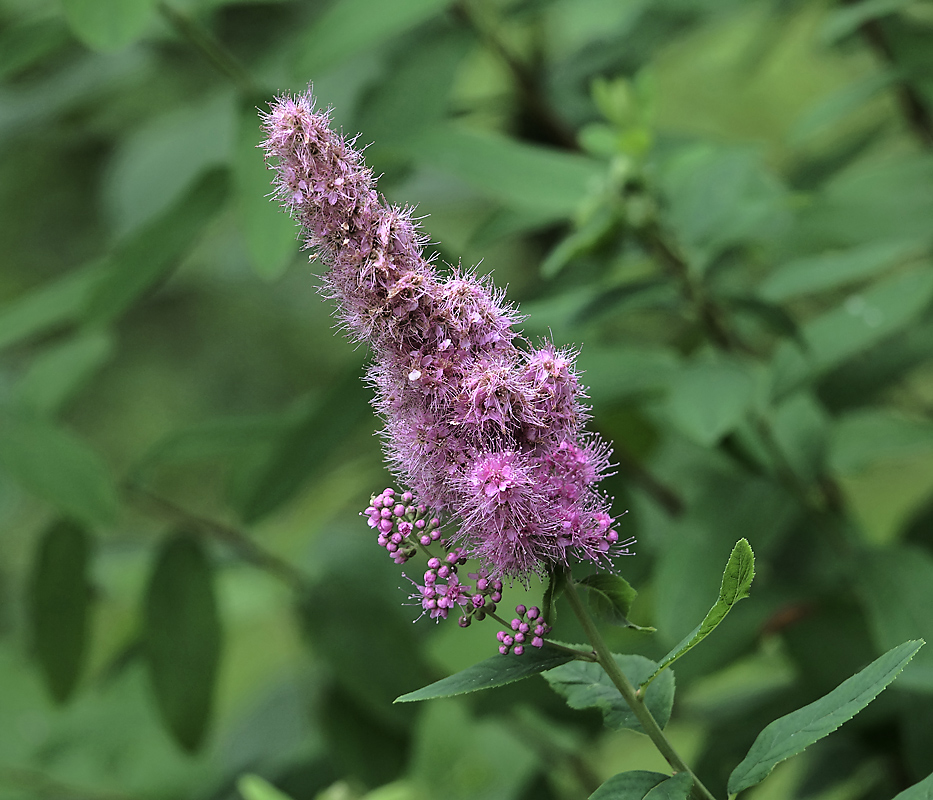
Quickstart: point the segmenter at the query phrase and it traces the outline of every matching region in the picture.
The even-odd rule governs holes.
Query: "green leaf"
[[[758,289],[762,297],[773,302],[834,289],[875,276],[918,252],[918,242],[914,240],[898,241],[873,242],[839,251],[832,251],[793,260],[772,271]]]
[[[109,259],[109,267],[96,285],[88,301],[84,319],[93,324],[103,324],[111,321],[127,310],[137,299],[171,271],[192,246],[208,221],[217,213],[224,200],[227,181],[224,173],[214,172],[205,176],[183,200],[120,245]]]
[[[417,690],[398,697],[394,702],[412,702],[437,698],[449,697],[504,685],[547,671],[573,660],[573,656],[545,645],[541,649],[530,647],[520,656],[512,654],[504,655],[498,654],[484,660],[460,672]]]
[[[115,519],[119,505],[115,486],[107,467],[97,454],[82,441],[64,429],[41,419],[24,416],[1,415],[0,420],[0,463],[10,475],[26,489],[53,505],[63,513],[89,525],[108,525]]]
[[[616,348],[587,346],[582,349],[578,363],[590,388],[590,395],[598,403],[610,403],[645,393],[657,392],[666,389],[680,372],[681,363],[676,354],[667,348],[655,347],[620,347]]]
[[[863,0],[855,4],[834,8],[827,16],[822,29],[820,38],[824,44],[831,44],[856,32],[865,22],[889,15],[909,5],[911,0]]]
[[[258,775],[251,774],[247,774],[240,777],[237,781],[237,789],[244,800],[293,800],[290,796],[286,794]]]
[[[263,138],[255,108],[251,105],[241,112],[240,128],[233,160],[233,179],[240,225],[254,269],[261,278],[274,280],[281,276],[297,254],[299,247],[299,227],[284,209],[270,198],[271,188],[271,174],[266,167],[262,151],[257,146]]]
[[[60,19],[41,19],[23,21],[5,26],[0,33],[0,79],[4,79],[17,73],[44,59],[64,45],[70,40],[69,32]]]
[[[759,734],[745,758],[729,776],[728,793],[734,795],[762,781],[777,764],[803,751],[806,747],[833,732],[871,702],[902,670],[923,645],[923,641],[908,641],[889,651],[854,676],[820,699],[771,723]]]
[[[670,777],[649,791],[645,796],[645,800],[686,800],[690,793],[693,787],[693,780],[689,773],[681,772]]]
[[[332,4],[310,28],[300,41],[295,73],[304,77],[319,75],[343,61],[365,50],[369,50],[433,17],[449,4],[449,0],[397,0],[387,3],[376,0],[341,0]]]
[[[700,624],[692,631],[660,661],[656,670],[642,685],[642,687],[654,680],[662,670],[667,668],[711,633],[722,621],[736,603],[749,596],[750,589],[755,573],[755,563],[754,554],[747,540],[743,538],[737,542],[733,549],[724,571],[718,599]]]
[[[212,570],[200,541],[191,535],[181,532],[168,537],[161,546],[146,592],[144,614],[144,645],[150,678],[159,711],[166,727],[181,747],[190,752],[197,750],[203,742],[210,718],[221,651],[221,628],[212,582]]]
[[[619,221],[619,214],[608,202],[600,204],[593,214],[555,247],[542,263],[540,270],[541,278],[550,279],[556,277],[567,265],[580,256],[590,252],[613,232]]]
[[[548,567],[548,583],[542,599],[542,616],[545,622],[552,625],[557,615],[557,601],[564,591],[568,577],[567,572],[564,568],[559,565],[553,565]]]
[[[933,605],[933,558],[928,551],[914,546],[901,545],[892,547],[874,549],[860,554],[856,564],[858,591],[866,611],[873,639],[879,649],[886,649],[905,639],[926,639],[933,636],[933,616],[929,612]],[[922,651],[899,681],[899,686],[925,692],[933,691],[933,651]]]
[[[118,50],[133,42],[141,35],[148,24],[152,14],[153,0],[119,0],[119,2],[106,2],[106,0],[62,0],[65,16],[77,37],[92,49],[104,52]]]
[[[644,631],[652,631],[655,629],[639,626],[629,621],[627,617],[631,605],[637,595],[637,591],[621,576],[610,573],[595,573],[582,580],[578,584],[586,587],[590,606],[595,614],[618,625]]]
[[[47,529],[40,540],[29,584],[29,616],[33,646],[48,689],[57,703],[64,703],[72,695],[84,665],[87,650],[92,589],[89,577],[91,540],[87,532],[80,526],[70,521],[60,520]]]
[[[857,411],[840,417],[833,427],[829,459],[831,468],[837,473],[842,475],[856,473],[883,459],[908,457],[930,451],[933,447],[933,424],[926,420],[912,419],[879,409]]]
[[[71,322],[79,317],[105,266],[105,261],[96,261],[90,264],[71,271],[60,279],[50,282],[7,303],[0,310],[0,349],[42,333],[48,330]]]
[[[668,780],[671,776],[661,773],[640,770],[620,773],[613,776],[606,781],[590,796],[589,800],[645,800],[646,796],[657,786]]]
[[[15,401],[32,412],[41,415],[54,415],[79,391],[99,368],[109,359],[113,352],[113,338],[109,332],[91,331],[52,347],[38,355],[14,390]]]
[[[600,184],[603,170],[599,162],[580,156],[526,144],[504,137],[470,131],[451,125],[442,125],[430,130],[412,140],[411,146],[421,162],[458,177],[490,197],[514,208],[533,210],[553,219],[568,218],[589,194],[591,186]]]
[[[892,800],[933,800],[933,773],[921,781],[896,795]]]
[[[756,320],[764,327],[773,333],[792,340],[802,347],[806,348],[806,343],[803,338],[801,329],[794,317],[781,306],[749,295],[733,295],[720,298],[728,309]]]
[[[302,419],[282,437],[256,479],[240,510],[244,521],[252,523],[267,515],[292,498],[307,481],[321,474],[329,465],[329,457],[372,413],[364,398],[358,370],[355,364]]]
[[[572,709],[597,708],[602,711],[606,726],[615,729],[627,728],[644,733],[639,722],[603,669],[598,663],[575,660],[546,672],[544,677],[555,691],[564,697]],[[644,693],[644,702],[662,729],[669,721],[673,702],[675,684],[673,672],[667,671],[661,674]],[[639,655],[614,655],[615,659],[630,682],[637,687],[642,684],[656,671],[657,663]]]
[[[681,369],[672,379],[667,407],[671,419],[683,433],[703,445],[711,446],[742,421],[754,398],[754,382],[752,376],[740,363],[723,359],[712,361],[696,361]]]
[[[774,410],[772,420],[772,429],[775,439],[794,472],[805,481],[815,480],[823,473],[827,455],[830,424],[827,412],[811,393],[801,392],[791,396]]]

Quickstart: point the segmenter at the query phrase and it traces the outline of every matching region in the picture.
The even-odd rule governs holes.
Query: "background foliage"
[[[663,768],[645,739],[603,729],[598,711],[570,712],[540,678],[438,704],[391,705],[392,699],[493,653],[493,627],[412,624],[401,579],[356,514],[387,481],[360,372],[366,355],[337,336],[291,222],[268,201],[256,110],[276,92],[313,87],[344,129],[374,143],[366,153],[391,201],[417,204],[440,259],[491,271],[528,316],[524,332],[580,344],[598,430],[616,443],[615,505],[639,548],[618,567],[640,591],[630,617],[658,632],[613,631],[613,649],[658,658],[703,619],[734,541],[747,536],[758,557],[756,587],[703,646],[678,661],[671,736],[706,784],[719,793],[764,724],[824,694],[887,649],[912,637],[933,640],[933,269],[933,5],[928,0],[840,3],[785,0],[338,0],[334,2],[191,0],[0,0],[0,798],[233,798],[238,775],[255,771],[298,798],[579,798],[619,770]],[[888,798],[933,771],[933,646],[927,646],[872,707],[749,793],[750,797]],[[569,642],[583,637],[565,612],[554,635]]]

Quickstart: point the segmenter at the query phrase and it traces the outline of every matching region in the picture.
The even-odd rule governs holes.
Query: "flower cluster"
[[[517,655],[523,655],[526,641],[530,640],[530,645],[539,648],[543,647],[544,641],[543,637],[552,629],[542,620],[540,608],[536,607],[527,608],[523,605],[517,605],[516,610],[518,617],[512,619],[510,623],[511,633],[502,630],[497,633],[497,639],[500,643],[499,652],[506,656],[510,651]]]
[[[440,538],[440,520],[436,517],[428,517],[428,509],[422,504],[416,504],[412,492],[404,492],[397,496],[394,489],[388,487],[380,494],[372,497],[370,506],[364,512],[368,519],[368,525],[378,531],[378,544],[385,548],[396,564],[403,564],[417,552],[417,544],[427,546]]]
[[[488,280],[456,267],[445,277],[423,255],[425,240],[413,221],[411,211],[387,205],[376,192],[374,176],[354,144],[332,130],[328,112],[315,110],[311,94],[278,98],[263,119],[266,157],[275,170],[276,195],[304,227],[306,242],[326,264],[325,291],[337,301],[341,322],[355,339],[369,343],[375,356],[368,377],[375,390],[375,407],[385,420],[384,441],[390,465],[411,491],[396,499],[383,493],[367,512],[385,547],[400,564],[409,558],[415,542],[437,530],[420,509],[424,506],[459,521],[459,530],[447,538],[467,556],[480,559],[491,575],[520,577],[575,558],[598,562],[628,550],[613,527],[608,499],[595,488],[608,471],[610,448],[585,430],[585,393],[574,368],[575,354],[546,341],[531,347],[514,328],[520,317]],[[435,587],[430,614],[443,617],[466,596],[448,582],[443,594]]]

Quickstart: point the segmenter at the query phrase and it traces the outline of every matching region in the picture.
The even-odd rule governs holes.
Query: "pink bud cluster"
[[[584,431],[586,418],[585,393],[574,367],[575,353],[546,341],[531,347],[513,327],[521,318],[489,281],[459,267],[445,277],[421,253],[426,240],[412,220],[411,211],[386,204],[376,192],[374,176],[354,144],[332,130],[328,112],[315,110],[311,94],[278,98],[263,119],[267,159],[276,172],[276,194],[304,228],[307,243],[327,266],[325,291],[338,302],[340,320],[353,337],[370,344],[375,357],[368,376],[375,390],[374,405],[385,420],[384,438],[389,464],[420,502],[459,521],[459,531],[451,536],[469,557],[479,558],[492,575],[526,577],[547,565],[566,564],[571,557],[599,562],[628,550],[613,527],[608,499],[595,488],[610,468],[610,448],[597,437]],[[418,512],[409,514],[410,501],[383,497],[380,509],[374,499],[369,516],[396,560],[408,558]],[[458,590],[449,590],[455,606],[460,604]]]
[[[440,520],[436,517],[430,516],[427,508],[422,504],[416,503],[411,492],[405,492],[397,495],[394,489],[388,488],[381,493],[372,497],[370,506],[363,512],[368,518],[368,525],[378,531],[377,543],[385,548],[396,564],[403,564],[417,552],[417,545],[427,546],[440,538]]]
[[[423,610],[422,617],[426,612],[433,620],[447,619],[450,612],[459,608],[462,613],[458,620],[459,627],[469,627],[473,618],[483,620],[487,613],[495,613],[496,605],[502,598],[502,580],[490,578],[487,573],[471,573],[467,576],[473,580],[473,585],[461,581],[458,574],[458,567],[466,563],[467,559],[462,549],[457,547],[445,555],[444,560],[432,556],[428,561],[423,585],[412,581],[416,591],[410,598],[419,602]]]
[[[552,628],[542,620],[540,608],[536,607],[527,608],[523,605],[517,605],[516,610],[518,617],[512,619],[510,623],[511,632],[501,630],[497,634],[497,639],[500,643],[499,652],[504,655],[508,654],[510,651],[516,655],[523,655],[526,641],[533,647],[540,648],[544,645],[544,637]]]

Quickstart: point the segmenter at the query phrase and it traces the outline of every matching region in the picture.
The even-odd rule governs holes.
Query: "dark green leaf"
[[[590,796],[589,800],[644,800],[650,791],[663,782],[667,781],[671,777],[666,774],[646,771],[630,771],[617,774],[608,779]]]
[[[530,647],[520,656],[512,654],[506,655],[497,654],[460,672],[417,690],[398,697],[395,702],[410,702],[458,695],[504,685],[541,673],[573,660],[574,656],[552,648],[545,644],[541,649]]]
[[[89,525],[107,525],[113,522],[118,510],[118,500],[115,486],[107,467],[97,454],[82,441],[64,429],[41,419],[25,416],[4,416],[0,417],[0,462],[9,474],[25,488],[65,513]]]
[[[740,423],[754,400],[755,381],[747,368],[738,362],[720,359],[690,363],[673,376],[667,408],[672,421],[688,436],[703,445],[710,446]]]
[[[254,269],[260,277],[273,280],[281,276],[299,251],[299,228],[286,211],[269,197],[271,173],[266,167],[262,152],[257,146],[263,138],[255,108],[249,105],[241,114],[239,134],[233,161],[233,180],[241,228]]]
[[[564,591],[568,577],[567,572],[561,565],[548,567],[548,583],[543,596],[542,608],[543,606],[542,616],[546,623],[553,624],[557,614],[557,601]]]
[[[722,298],[726,305],[731,309],[740,314],[745,314],[757,320],[766,328],[778,335],[790,339],[805,348],[807,343],[803,338],[801,329],[794,318],[783,308],[778,304],[761,300],[751,296],[734,296]]]
[[[833,9],[827,16],[821,32],[821,38],[823,42],[830,44],[855,33],[866,22],[886,16],[899,10],[909,5],[909,0],[864,0],[854,4],[849,4]]]
[[[196,751],[203,742],[209,724],[221,651],[221,628],[214,592],[211,566],[199,540],[186,533],[177,533],[165,540],[160,549],[146,592],[144,614],[144,641],[149,673],[158,708],[165,725],[175,740],[187,751]]]
[[[892,799],[894,800],[933,800],[933,773],[926,778],[918,783],[901,792]]]
[[[548,671],[544,676],[553,689],[565,698],[571,708],[597,708],[602,711],[606,726],[615,729],[627,728],[643,733],[639,722],[598,662],[573,661]],[[670,719],[675,685],[673,672],[668,670],[662,673],[647,689],[644,696],[644,702],[660,726],[664,727]],[[636,686],[643,684],[656,671],[657,663],[639,655],[614,655],[615,659],[630,682]]]
[[[91,541],[87,532],[80,526],[68,521],[57,521],[40,538],[29,586],[29,606],[32,641],[47,686],[55,701],[63,704],[71,696],[81,674],[87,650],[92,589],[89,578]]]
[[[681,772],[670,777],[649,791],[645,796],[645,800],[686,800],[690,793],[693,787],[693,780],[689,773]]]
[[[878,460],[911,456],[933,450],[933,425],[929,421],[912,419],[885,411],[872,409],[853,413],[841,417],[833,427],[829,460],[833,470],[840,474],[852,474],[862,470]]]
[[[590,394],[597,403],[609,403],[645,393],[661,391],[668,386],[680,370],[680,362],[677,356],[671,349],[656,347],[619,347],[615,348],[587,346],[582,349],[578,362],[585,375],[585,379],[590,388]]]
[[[602,203],[592,215],[553,249],[541,265],[541,277],[548,279],[557,276],[567,265],[580,256],[589,252],[601,243],[614,229],[619,221],[619,213],[608,203]]]
[[[68,31],[60,19],[48,19],[30,20],[7,26],[0,33],[0,79],[13,75],[48,56],[52,52],[57,50],[70,39]]]
[[[66,18],[77,36],[91,48],[106,52],[117,50],[129,44],[141,35],[151,17],[154,0],[121,0],[117,3],[103,2],[99,0],[62,0]]]
[[[871,702],[903,669],[922,646],[923,641],[908,641],[889,651],[854,676],[820,699],[771,723],[759,734],[745,758],[729,776],[728,793],[733,795],[761,782],[778,763],[801,752],[809,745],[830,734]]]
[[[285,433],[253,484],[252,490],[243,504],[241,513],[245,521],[254,522],[267,515],[292,498],[305,482],[321,474],[328,466],[328,458],[357,428],[373,412],[364,400],[358,369],[354,366],[330,390],[296,426]]]
[[[447,5],[450,0],[398,0],[387,4],[379,0],[343,0],[331,5],[301,39],[296,72],[303,77],[321,74],[342,61],[366,49],[374,48],[383,42],[408,30],[432,17]]]
[[[711,633],[722,621],[735,604],[748,596],[755,572],[754,567],[755,561],[753,551],[745,538],[738,541],[733,549],[724,571],[718,599],[701,623],[692,631],[660,661],[655,672],[647,679],[646,683],[654,680],[662,670],[667,668]]]
[[[612,313],[620,314],[629,309],[636,308],[663,308],[668,309],[677,308],[681,302],[681,297],[675,285],[666,277],[630,281],[606,290],[584,306],[577,314],[575,320],[576,324],[583,324]]]
[[[644,631],[653,631],[653,628],[646,628],[636,625],[628,620],[627,616],[631,605],[637,595],[637,591],[621,576],[610,573],[596,573],[580,581],[580,585],[586,586],[590,606],[595,614],[618,625]]]
[[[203,231],[204,226],[220,209],[226,193],[226,178],[225,173],[215,172],[207,175],[181,202],[119,246],[109,260],[109,268],[97,284],[88,302],[84,317],[91,323],[106,323],[121,315],[144,293],[169,273],[186,253]]]

